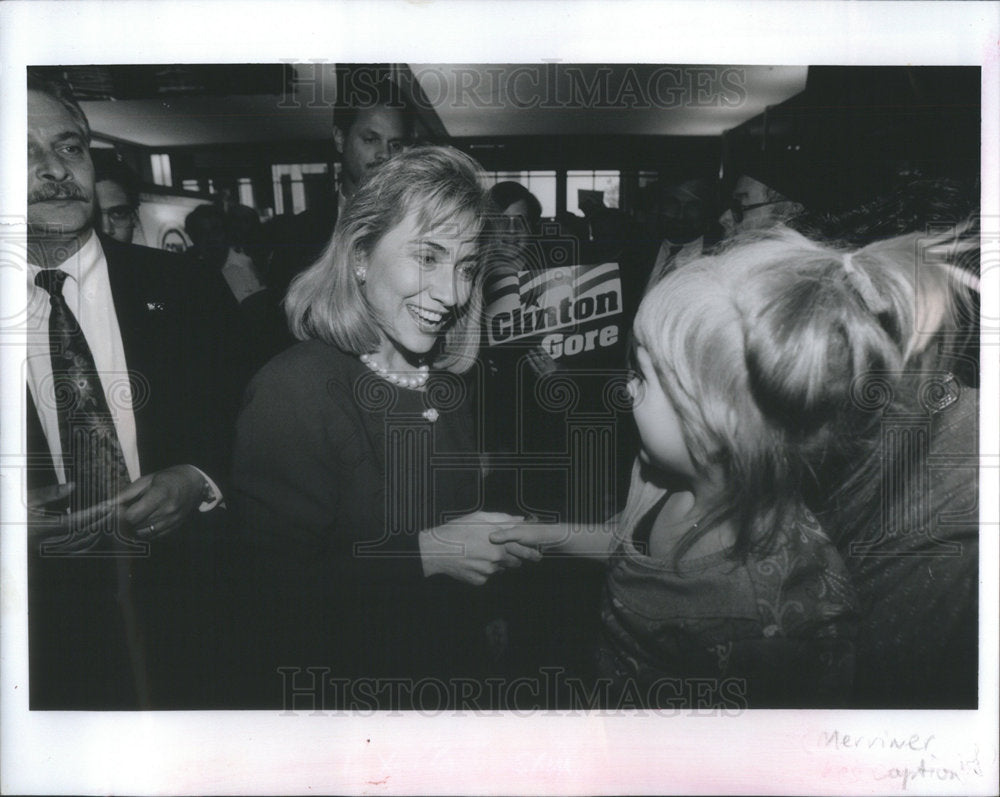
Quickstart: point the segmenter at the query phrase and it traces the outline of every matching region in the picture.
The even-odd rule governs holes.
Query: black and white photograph
[[[287,19],[270,3],[10,3],[0,10],[23,37],[2,65],[3,492],[2,781],[5,793],[753,793],[990,794],[997,788],[997,350],[998,164],[996,3],[955,3],[954,46],[928,44],[940,3],[623,4],[611,29],[602,30],[597,4],[459,3],[287,3]],[[815,52],[759,25],[795,10],[790,26],[824,38]],[[341,23],[326,42],[313,28]]]

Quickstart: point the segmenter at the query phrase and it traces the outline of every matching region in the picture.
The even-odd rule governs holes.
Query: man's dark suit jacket
[[[150,554],[132,561],[132,608],[138,616],[145,662],[131,660],[125,645],[115,563],[107,557],[42,556],[36,544],[29,548],[29,639],[31,708],[89,709],[137,707],[136,672],[148,682],[153,707],[201,703],[209,686],[203,670],[210,663],[201,644],[198,635],[213,636],[204,619],[214,577],[213,529],[220,511],[197,516],[174,534],[151,543]],[[220,281],[198,273],[184,258],[144,247],[121,244],[101,236],[130,378],[141,469],[144,476],[173,465],[194,464],[225,490],[231,432],[240,393],[249,376],[247,356],[237,339],[240,331],[234,302]],[[28,489],[55,483],[55,474],[37,413],[30,399],[27,413]]]
[[[296,215],[284,215],[276,217],[265,226],[265,233],[271,253],[267,277],[267,282],[277,303],[283,299],[292,280],[315,262],[331,238],[338,219],[338,202],[336,196]]]

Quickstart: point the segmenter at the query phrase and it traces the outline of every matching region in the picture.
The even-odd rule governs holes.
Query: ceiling
[[[608,135],[715,136],[759,114],[766,106],[781,103],[806,88],[807,67],[591,64],[573,65],[557,63],[508,65],[456,64],[414,65],[410,67],[451,137],[483,137],[537,135]]]
[[[393,64],[392,71],[408,89],[427,128],[454,138],[496,138],[531,135],[566,136],[582,135],[715,136],[759,114],[765,107],[781,103],[806,88],[807,67],[590,64]],[[171,84],[164,87],[161,67],[158,85],[147,80],[148,66],[109,68],[116,80],[90,81],[101,88],[81,103],[96,136],[153,148],[223,144],[329,140],[337,71],[334,64],[300,64],[292,65],[238,65],[180,68],[183,80],[172,69]],[[200,69],[214,76],[224,72],[228,80],[188,79]],[[260,73],[270,77],[255,84],[253,78]],[[274,80],[275,70],[281,70],[285,79]],[[90,67],[91,75],[102,67]]]
[[[329,140],[331,136],[332,112],[330,108],[280,107],[280,95],[235,95],[222,97],[196,96],[179,96],[160,99],[145,99],[84,101],[80,103],[95,135],[152,148],[307,140]]]

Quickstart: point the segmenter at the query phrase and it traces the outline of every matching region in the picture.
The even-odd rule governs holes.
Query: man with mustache
[[[334,142],[342,160],[341,183],[338,198],[338,216],[346,200],[352,196],[358,185],[366,176],[408,145],[410,137],[410,123],[391,85],[387,83],[380,85],[372,103],[359,107],[340,107],[334,118]]]
[[[283,297],[291,280],[316,260],[331,236],[343,207],[366,176],[412,143],[413,133],[412,111],[406,105],[397,87],[374,68],[357,67],[347,76],[334,111],[333,126],[334,145],[342,161],[338,192],[291,218],[279,217],[270,223],[268,230],[272,251],[269,273],[272,292],[279,299]]]
[[[224,446],[218,433],[227,422],[214,413],[228,405],[208,376],[224,357],[212,320],[216,296],[180,258],[158,251],[119,243],[94,231],[94,177],[88,121],[65,86],[28,74],[28,193],[27,234],[28,276],[27,409],[31,708],[138,708],[169,699],[157,688],[169,678],[197,680],[195,660],[183,661],[161,647],[184,623],[198,607],[187,604],[197,592],[187,538],[199,517],[219,504],[221,491],[207,473],[224,473]]]

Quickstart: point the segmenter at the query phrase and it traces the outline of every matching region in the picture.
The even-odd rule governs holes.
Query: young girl
[[[668,275],[645,296],[634,324],[635,374],[629,385],[642,444],[625,511],[600,531],[538,525],[494,533],[493,542],[515,540],[608,559],[598,658],[610,705],[769,707],[841,705],[848,696],[853,668],[853,632],[857,618],[854,592],[841,557],[812,512],[878,444],[882,390],[891,390],[901,371],[916,330],[914,249],[906,246],[876,244],[853,253],[838,251],[784,229],[734,243],[718,255],[703,257]]]

